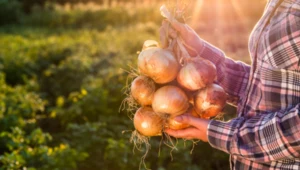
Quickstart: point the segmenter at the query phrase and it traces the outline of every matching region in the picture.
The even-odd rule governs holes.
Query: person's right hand
[[[177,37],[178,36],[180,36],[183,41],[183,43],[185,46],[189,54],[193,57],[198,55],[204,46],[204,42],[193,29],[186,24],[179,22],[176,20],[169,21],[167,19],[162,22],[162,26],[160,28],[160,34],[161,40],[167,36],[168,36],[173,39]]]
[[[165,129],[165,132],[169,135],[178,138],[189,139],[187,140],[193,139],[197,139],[201,140],[205,142],[208,142],[208,138],[207,133],[208,127],[210,120],[198,118],[188,115],[180,115],[175,118],[177,122],[178,122],[190,125],[190,127],[184,129],[176,130],[169,129]]]

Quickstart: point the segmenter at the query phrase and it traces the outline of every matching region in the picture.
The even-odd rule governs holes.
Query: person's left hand
[[[207,130],[209,122],[209,120],[198,118],[187,115],[180,115],[180,116],[175,117],[176,121],[184,123],[190,124],[191,126],[187,128],[179,130],[165,129],[165,132],[171,136],[178,138],[191,139],[199,139],[205,142],[209,141],[208,140],[207,134]]]

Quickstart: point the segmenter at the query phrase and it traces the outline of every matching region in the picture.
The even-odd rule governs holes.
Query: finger
[[[162,25],[159,30],[160,38],[160,43],[162,48],[164,48],[168,47],[168,37],[166,27],[163,25]]]
[[[201,119],[191,116],[187,114],[185,114],[175,117],[175,121],[182,123],[192,125],[190,126],[198,127],[201,123],[202,122]]]
[[[165,19],[165,20],[162,21],[162,26],[164,27],[168,25],[169,23],[169,21]]]
[[[165,132],[171,136],[175,137],[176,138],[182,138],[189,139],[194,138],[194,134],[198,132],[195,132],[198,130],[195,128],[185,128],[187,129],[176,130],[170,129],[166,129]]]
[[[169,21],[170,20],[168,20],[171,25],[175,30],[179,32],[179,33],[184,35],[186,31],[187,27],[186,28],[186,24],[181,23],[176,20]]]
[[[164,20],[163,19],[162,24],[161,28],[164,29],[159,31],[164,31],[166,35],[167,33],[168,35],[168,36],[172,38],[176,38],[177,36],[177,30],[176,30],[171,26],[169,21],[168,20]]]

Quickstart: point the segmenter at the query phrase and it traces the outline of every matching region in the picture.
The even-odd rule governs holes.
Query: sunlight
[[[224,22],[226,19],[224,15],[224,6],[223,2],[224,4],[223,0],[217,0],[216,5],[216,28],[221,29],[224,27]]]
[[[213,21],[216,28],[221,29],[225,26],[228,25],[227,22],[236,22],[242,23],[243,27],[248,26],[249,22],[245,12],[244,11],[242,3],[237,0],[218,0],[210,1],[198,0],[194,3],[193,16],[191,20],[191,25],[194,26],[198,26],[195,24],[199,24],[199,20],[204,18],[203,17],[203,11],[205,15],[210,15],[211,19],[213,19],[216,21]],[[213,9],[210,11],[204,8],[209,8]]]
[[[243,25],[244,27],[245,25],[248,29],[247,25],[248,27],[248,21],[247,21],[248,19],[242,9],[241,4],[240,6],[238,0],[230,0],[233,7],[235,13],[236,13],[239,20]]]
[[[197,26],[195,25],[199,22],[200,14],[203,4],[203,0],[197,0],[197,1],[194,8],[193,12],[193,16],[191,21],[191,25],[192,27]]]

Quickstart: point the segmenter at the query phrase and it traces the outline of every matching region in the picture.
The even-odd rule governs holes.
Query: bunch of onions
[[[223,88],[220,86],[216,84],[211,84],[205,88],[198,91],[194,97],[194,105],[195,109],[201,116],[206,118],[213,117],[217,115],[221,112],[224,107],[226,103],[227,96]]]
[[[198,90],[205,87],[210,84],[212,84],[216,77],[216,68],[213,63],[210,62],[210,61],[198,58],[192,60],[190,60],[182,67],[178,74],[177,79],[178,83],[183,87],[191,91]]]
[[[156,90],[156,86],[153,80],[145,76],[139,76],[135,78],[131,84],[131,88],[130,89],[132,97],[141,105],[144,106],[151,105],[155,90]]]
[[[167,128],[177,130],[188,128],[191,125],[176,121],[176,117],[180,115],[187,115],[196,118],[203,118],[208,119],[218,115],[225,106],[227,97],[223,88],[214,83],[217,73],[215,65],[211,62],[200,57],[190,57],[188,52],[181,39],[175,36],[170,36],[168,31],[163,33],[161,37],[163,48],[159,47],[159,43],[153,40],[148,40],[144,42],[143,49],[139,54],[137,63],[139,74],[132,82],[130,88],[130,95],[127,99],[129,106],[133,106],[135,110],[138,103],[139,107],[134,114],[133,121],[135,129],[132,133],[131,140],[138,149],[141,144],[145,144],[146,148],[146,152],[142,159],[142,163],[150,148],[149,137],[156,136],[160,136],[164,134],[164,129]],[[164,7],[161,9],[162,15],[170,20],[176,18]],[[165,25],[168,30],[170,25]],[[172,140],[167,134],[167,139]],[[128,111],[133,111],[129,107]],[[164,31],[162,28],[160,31]]]
[[[213,63],[207,60],[200,58],[189,59],[185,61],[184,65],[180,66],[179,62],[169,50],[159,48],[155,42],[151,40],[144,43],[143,51],[139,54],[138,61],[139,72],[142,74],[134,79],[131,84],[131,95],[138,103],[141,107],[136,112],[134,116],[134,125],[139,135],[148,136],[154,136],[161,135],[163,130],[165,127],[178,130],[179,129],[187,128],[188,125],[177,122],[174,118],[179,115],[186,114],[195,117],[208,118],[213,117],[219,114],[225,106],[227,97],[223,88],[213,83],[216,77],[216,69]]]
[[[164,48],[160,48],[158,43],[153,40],[149,40],[145,41],[143,48],[138,57],[138,61],[137,65],[140,76],[136,77],[131,83],[129,101],[129,107],[132,101],[138,103],[140,107],[134,114],[133,121],[135,129],[132,133],[131,140],[135,145],[146,144],[146,152],[143,159],[150,148],[149,137],[154,136],[161,136],[164,132],[164,128],[168,128],[178,130],[187,128],[191,125],[176,121],[175,117],[183,114],[197,118],[208,118],[213,117],[220,113],[225,105],[227,96],[224,90],[214,82],[217,73],[215,65],[211,62],[200,57],[191,58],[182,43],[180,38],[178,39],[174,35],[170,40],[168,36],[169,32],[165,32],[161,38],[163,40],[162,44]],[[169,19],[175,19],[172,15],[166,8],[162,8],[161,11],[163,16]],[[133,107],[137,105],[134,102]]]
[[[175,79],[179,70],[180,66],[173,54],[170,50],[164,49],[157,47],[153,47],[151,48],[147,48],[140,53],[138,57],[138,68],[141,74],[145,75],[149,77],[155,81],[156,83],[161,84],[167,83]]]
[[[183,66],[180,65],[178,60],[174,57],[173,53],[168,50],[157,47],[157,44],[153,41],[146,41],[142,51],[138,57],[138,67],[141,74],[132,81],[131,86],[131,95],[138,103],[141,106],[134,115],[134,124],[136,131],[133,133],[141,138],[141,136],[157,136],[162,134],[164,128],[179,129],[187,128],[189,125],[180,123],[175,120],[175,117],[184,114],[195,117],[208,118],[213,117],[219,114],[225,106],[227,97],[223,88],[213,83],[216,77],[216,69],[213,63],[210,62],[199,57],[192,59],[185,60]]]

